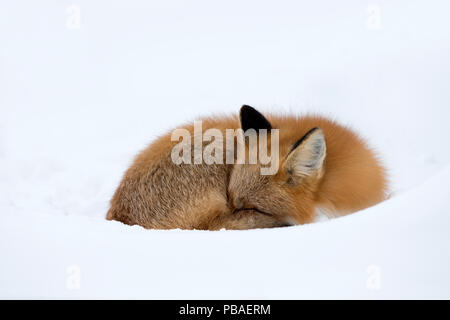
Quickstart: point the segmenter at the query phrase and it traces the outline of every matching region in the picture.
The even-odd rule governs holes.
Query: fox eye
[[[248,208],[243,208],[235,209],[234,212],[235,213],[242,211],[252,211],[257,212],[264,215],[271,216],[273,215],[265,211],[263,211],[255,207],[246,207]]]

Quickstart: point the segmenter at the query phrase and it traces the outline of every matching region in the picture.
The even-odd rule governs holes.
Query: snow
[[[282,1],[166,1],[84,1],[64,2],[30,1],[0,2],[0,298],[290,298],[450,298],[450,150],[446,141],[450,135],[450,61],[450,24],[447,17],[450,7],[447,1]],[[379,152],[390,171],[392,195],[388,201],[349,216],[296,227],[266,230],[218,231],[146,230],[103,220],[110,198],[135,153],[159,135],[201,115],[237,111],[244,102],[263,111],[317,112],[333,117],[361,132]],[[71,5],[79,6],[80,28],[70,24]],[[372,25],[373,8],[380,9],[380,26]]]

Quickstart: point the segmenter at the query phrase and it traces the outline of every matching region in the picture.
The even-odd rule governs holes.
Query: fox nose
[[[231,211],[234,211],[243,207],[244,202],[242,197],[235,197],[232,191],[230,189],[228,192],[228,201]]]
[[[241,197],[235,197],[233,201],[233,205],[235,209],[240,209],[244,207],[244,199]]]

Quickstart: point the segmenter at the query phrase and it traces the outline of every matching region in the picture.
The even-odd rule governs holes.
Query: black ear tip
[[[257,112],[255,111],[257,110],[252,107],[248,105],[243,104],[240,110],[241,115],[243,113],[253,112]]]
[[[243,105],[240,110],[240,116],[241,126],[244,132],[248,129],[256,129],[254,130],[264,129],[271,130],[271,125],[267,119],[259,112],[254,108],[248,105]]]
[[[259,113],[256,109],[248,105],[243,104],[240,110],[240,117],[241,121],[248,122],[249,120],[250,119],[254,117],[254,115],[258,115]]]

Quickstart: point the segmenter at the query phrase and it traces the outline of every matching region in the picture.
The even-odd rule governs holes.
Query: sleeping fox
[[[202,133],[212,128],[225,136],[228,129],[242,130],[244,139],[243,143],[245,154],[249,154],[255,146],[248,143],[247,138],[258,136],[262,130],[268,133],[268,142],[277,137],[277,149],[269,148],[270,153],[276,152],[277,170],[274,174],[262,174],[261,168],[267,165],[258,161],[251,163],[247,160],[230,163],[226,161],[211,163],[178,163],[173,160],[173,149],[181,144],[173,139],[170,133],[159,138],[138,155],[124,176],[111,201],[111,206],[107,214],[107,220],[116,220],[131,225],[139,225],[149,229],[201,229],[206,230],[266,228],[312,223],[320,213],[332,217],[342,216],[365,208],[384,200],[387,192],[387,180],[385,170],[376,155],[356,133],[337,123],[320,116],[291,116],[263,115],[252,107],[244,105],[237,116],[210,118],[202,119]],[[224,140],[215,141],[223,146],[222,161],[231,154],[235,161],[239,156],[232,150],[243,136],[235,135],[232,144],[226,144]],[[186,143],[183,150],[190,159],[194,157],[196,147]],[[196,137],[194,125],[186,125],[181,128]],[[205,147],[207,142],[202,141],[200,146]]]

